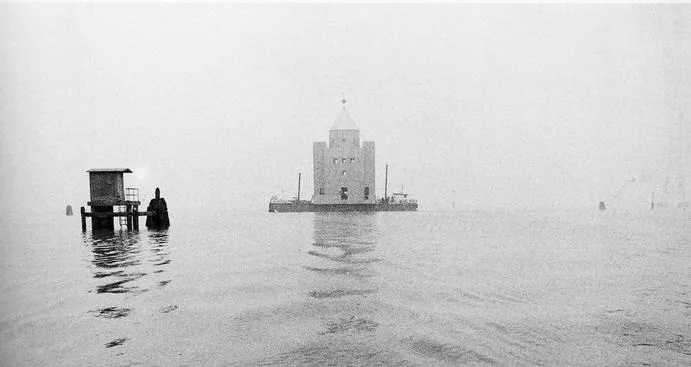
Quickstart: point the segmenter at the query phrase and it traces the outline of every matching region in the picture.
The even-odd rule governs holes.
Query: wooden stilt
[[[86,223],[85,208],[82,206],[80,210],[81,215],[82,231],[85,232],[86,232]]]
[[[127,230],[130,231],[132,230],[133,219],[132,212],[132,206],[130,205],[126,205],[126,220]]]
[[[133,225],[133,229],[137,231],[139,230],[139,221],[138,206],[134,205],[136,206],[133,206],[133,214],[132,219]]]

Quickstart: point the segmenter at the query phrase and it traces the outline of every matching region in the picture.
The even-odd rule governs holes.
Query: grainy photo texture
[[[626,4],[545,3],[541,4],[279,2],[254,4],[234,2],[0,2],[0,272],[0,366],[691,366],[691,161],[691,4]]]

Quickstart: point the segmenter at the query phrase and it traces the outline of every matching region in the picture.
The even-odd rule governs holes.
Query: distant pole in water
[[[67,205],[66,208],[66,215],[68,216],[72,216],[73,214],[73,210],[71,206],[72,205]]]
[[[384,198],[387,202],[388,200],[388,190],[387,192],[388,186],[388,164],[386,164],[385,175],[385,196]]]
[[[453,195],[452,202],[452,209],[455,209],[455,189],[452,190]]]
[[[300,200],[300,195],[301,177],[301,173],[299,173],[298,182],[297,199],[298,203]]]
[[[655,208],[654,197],[655,199],[654,191],[652,192],[651,205],[651,210]]]
[[[606,209],[605,207],[605,203],[604,201],[600,201],[599,204],[599,209],[600,211],[604,211]]]

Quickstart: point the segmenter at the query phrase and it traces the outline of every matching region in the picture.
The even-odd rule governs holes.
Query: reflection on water
[[[152,273],[164,273],[164,265],[170,264],[169,251],[167,247],[168,239],[168,230],[161,230],[159,231],[149,232],[148,236],[151,249],[151,257],[149,260],[157,268]],[[159,287],[166,286],[171,280],[163,280],[158,283]]]
[[[305,297],[303,308],[311,311],[306,322],[320,322],[313,331],[313,337],[306,337],[306,342],[271,357],[256,362],[260,365],[302,366],[307,365],[376,365],[383,361],[391,365],[405,365],[404,361],[394,358],[393,354],[366,343],[353,343],[352,340],[365,340],[374,336],[381,323],[381,301],[378,295],[379,290],[378,267],[382,260],[377,250],[377,242],[379,234],[378,224],[379,216],[375,213],[315,213],[313,217],[313,244],[306,254],[302,268],[311,275],[308,279],[310,286]]]
[[[96,293],[130,293],[147,291],[132,283],[147,274],[141,270],[141,246],[139,233],[129,232],[110,232],[99,231],[92,234],[91,238],[86,238],[92,247],[94,271],[94,278],[102,279],[96,287]]]
[[[249,365],[296,366],[350,365],[355,366],[644,366],[691,366],[691,245],[690,216],[666,217],[655,211],[636,217],[621,217],[609,212],[584,217],[581,212],[556,216],[550,213],[327,213],[222,215],[223,225],[195,213],[184,228],[160,232],[82,234],[71,221],[64,226],[39,226],[5,235],[0,326],[0,365],[18,366],[70,365],[142,366]]]
[[[371,276],[372,268],[365,265],[382,260],[371,254],[376,248],[376,241],[378,233],[377,224],[378,216],[374,213],[314,213],[314,237],[313,250],[308,251],[309,255],[329,260],[326,267],[305,266],[304,268],[317,273],[346,275],[351,276]]]
[[[300,344],[267,358],[258,360],[258,365],[294,366],[351,365],[382,366],[469,365],[493,366],[499,363],[471,338],[465,339],[439,337],[438,330],[456,328],[455,337],[468,338],[470,323],[463,319],[463,312],[442,321],[437,320],[423,308],[411,309],[410,303],[425,304],[419,295],[398,294],[407,287],[397,283],[391,286],[391,265],[399,263],[398,259],[389,257],[391,249],[382,248],[380,220],[388,219],[380,213],[315,213],[313,219],[314,229],[313,244],[306,252],[307,256],[302,267],[312,275],[308,279],[310,286],[303,307],[311,313],[304,321],[310,323],[319,322]],[[435,292],[419,289],[434,305]],[[404,284],[408,281],[403,277],[393,279]]]
[[[164,272],[165,265],[170,264],[169,252],[167,248],[168,234],[166,230],[147,233],[149,253],[145,253],[142,248],[142,234],[135,232],[94,231],[91,235],[84,235],[84,243],[90,247],[94,258],[90,261],[93,265],[93,277],[100,280],[95,289],[96,293],[141,293],[149,290],[136,282],[150,273],[148,272],[159,274]],[[151,262],[155,270],[149,270],[144,261]],[[157,283],[161,286],[167,285],[171,280],[164,280]]]
[[[83,243],[91,248],[92,277],[96,280],[95,287],[89,292],[95,292],[99,297],[111,295],[100,300],[103,306],[89,311],[94,317],[105,319],[119,319],[128,317],[136,310],[125,296],[134,296],[150,291],[152,283],[158,288],[164,287],[170,283],[170,279],[159,280],[161,275],[165,273],[166,265],[171,264],[167,230],[146,233],[119,231],[95,231],[90,234],[83,234]],[[130,338],[120,337],[104,344],[107,349],[124,344]],[[174,305],[165,307],[162,313],[172,312],[178,307]]]
[[[372,253],[376,250],[377,228],[377,213],[314,213],[314,237],[313,250],[309,250],[308,254],[324,260],[320,262],[321,266],[304,266],[305,269],[327,277],[334,276],[341,277],[341,281],[337,281],[328,284],[332,286],[336,284],[341,285],[356,285],[365,289],[316,289],[308,293],[312,298],[332,298],[357,295],[361,296],[376,293],[369,280],[363,282],[362,277],[370,277],[376,272],[371,264],[381,260]]]

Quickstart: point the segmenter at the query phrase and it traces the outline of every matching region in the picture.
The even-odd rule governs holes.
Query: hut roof
[[[132,173],[132,171],[128,168],[104,168],[102,169],[91,169],[87,170],[87,172],[92,173],[98,173],[113,172],[128,173]]]

